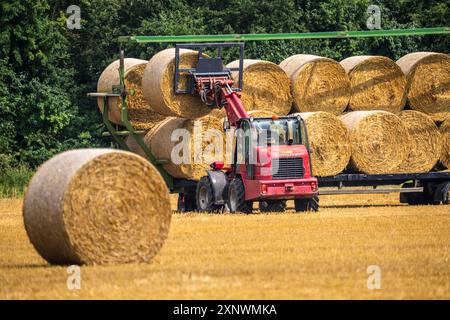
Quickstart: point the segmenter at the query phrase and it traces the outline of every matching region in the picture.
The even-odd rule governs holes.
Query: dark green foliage
[[[305,32],[344,30],[366,30],[367,6],[373,4],[380,5],[382,12],[382,29],[399,28],[445,26],[450,17],[448,1],[402,0],[398,1],[376,0],[327,0],[323,1],[305,0],[209,0],[172,0],[168,1],[144,0],[82,0],[74,1],[40,0],[35,1],[1,0],[0,5],[0,168],[33,168],[56,153],[64,150],[88,146],[111,146],[111,141],[100,137],[102,129],[101,119],[94,100],[86,97],[86,92],[95,91],[98,76],[109,63],[118,58],[119,48],[116,40],[119,35],[164,35],[242,33]],[[246,57],[270,60],[277,63],[289,56],[298,53],[308,53],[326,56],[339,60],[352,55],[371,54],[385,55],[395,59],[412,51],[430,51],[449,52],[449,36],[424,36],[420,37],[372,38],[362,39],[251,42],[246,44]],[[148,59],[156,52],[174,44],[155,44],[147,45],[125,44],[126,56]],[[81,8],[82,28],[78,30],[70,30],[66,28],[67,6],[75,4]],[[225,52],[225,59],[234,59],[233,52]],[[11,176],[2,172],[0,178],[4,180]]]

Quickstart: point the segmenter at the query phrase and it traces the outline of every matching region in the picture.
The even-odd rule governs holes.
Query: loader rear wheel
[[[217,212],[222,208],[214,204],[214,193],[212,185],[210,180],[208,176],[203,176],[199,181],[197,185],[196,194],[196,201],[197,209],[202,212]]]
[[[228,207],[231,213],[239,212],[246,213],[252,213],[252,208],[253,204],[252,201],[245,201],[245,188],[243,182],[241,178],[235,178],[229,184],[227,201]]]
[[[309,212],[307,211],[315,212],[319,211],[319,197],[317,196],[312,197],[314,198],[302,199],[295,199],[295,211],[298,212]]]
[[[260,201],[259,203],[259,207],[261,212],[284,212],[286,208],[286,201],[284,200],[266,200],[264,201]]]

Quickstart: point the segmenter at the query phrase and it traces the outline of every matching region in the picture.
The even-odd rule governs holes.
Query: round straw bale
[[[294,102],[294,110],[297,112],[306,112],[325,111],[339,116],[347,107],[350,97],[350,83],[345,71],[339,63],[331,59],[314,55],[298,54],[290,57],[284,60],[280,63],[280,67],[286,72],[290,79],[291,85],[291,90]]]
[[[312,151],[311,157],[312,161],[313,174],[316,176],[328,176],[335,175],[343,171],[349,163],[351,152],[348,129],[337,116],[326,112],[308,112],[306,113],[299,113],[293,114],[293,116],[300,115],[306,124],[310,147]]]
[[[199,97],[189,94],[174,94],[174,87],[175,59],[175,48],[170,48],[159,52],[151,58],[146,67],[142,80],[143,93],[145,98],[148,102],[158,113],[170,116],[193,119],[206,115],[211,111],[211,108],[205,105]],[[198,58],[198,52],[186,49],[180,49],[180,68],[192,68],[197,64]],[[186,89],[188,84],[188,74],[182,73],[179,78],[179,89]]]
[[[268,110],[252,110],[247,112],[249,116],[254,117],[271,117],[277,115],[273,112]],[[213,110],[209,115],[220,119],[223,120],[226,118],[226,113],[224,109],[223,108],[221,109],[213,109]]]
[[[80,149],[61,153],[41,165],[29,183],[24,199],[23,211],[25,228],[31,242],[42,257],[52,264],[106,264],[148,262],[161,248],[168,234],[171,217],[169,194],[165,183],[158,171],[145,159],[129,152],[107,149]]]
[[[147,157],[145,153],[134,138],[130,135],[125,138],[125,142],[131,152],[135,153],[145,158]],[[145,144],[149,147],[150,147],[150,130],[142,134],[143,139]],[[152,129],[158,130],[156,129],[160,127],[160,126],[164,124],[168,121],[172,119],[177,119],[174,117],[165,117],[167,118],[162,121],[161,121],[154,125]]]
[[[427,113],[450,112],[450,56],[446,54],[430,52],[416,52],[404,56],[397,61],[398,64],[406,76],[407,80],[407,95],[410,107],[413,109]]]
[[[125,78],[124,80],[126,90],[134,93],[126,96],[129,120],[136,129],[151,129],[154,124],[166,118],[154,111],[144,98],[142,91],[142,77],[148,61],[131,58],[124,59]],[[98,80],[97,87],[97,92],[110,92],[113,85],[119,85],[119,70],[120,60],[117,60],[112,63],[103,71]],[[118,124],[122,124],[121,117],[121,97],[108,97],[108,104],[109,108],[108,114],[110,121]],[[103,98],[98,98],[97,103],[101,112],[103,112]]]
[[[224,161],[225,137],[223,133],[223,120],[212,116],[205,116],[196,120],[192,120],[179,118],[170,118],[160,123],[149,132],[145,137],[146,144],[150,147],[156,158],[169,160],[169,163],[163,166],[173,177],[195,180],[199,179],[206,174],[206,170],[213,161]],[[180,136],[184,133],[187,136]]]
[[[441,112],[437,113],[433,113],[427,114],[431,117],[438,127],[448,118],[450,118],[450,112]]]
[[[400,113],[399,116],[406,128],[412,140],[412,148],[411,148],[408,156],[399,168],[399,172],[417,173],[430,171],[436,164],[439,160],[442,150],[442,140],[438,128],[432,118],[423,113],[412,110],[405,110]]]
[[[407,157],[410,151],[411,145],[411,140],[406,128],[399,117],[391,113],[383,111],[354,111],[346,114],[340,117],[349,130],[351,150],[350,168],[359,172],[370,174],[374,174],[391,173],[396,172],[402,163]]]
[[[406,101],[406,79],[400,67],[392,60],[386,57],[380,56],[355,56],[343,60],[340,63],[346,71],[350,79],[351,91],[351,97],[349,103],[349,108],[354,111],[371,110],[383,110],[391,112],[398,112],[404,108]]]
[[[273,112],[268,110],[251,110],[253,111],[249,111],[248,114],[251,117],[257,118],[259,117],[263,117],[263,118],[276,116],[277,115]]]
[[[268,61],[248,59],[244,59],[243,70],[243,89],[241,99],[247,111],[256,110],[268,110],[280,115],[286,115],[290,112],[292,104],[292,98],[290,92],[290,86],[289,79],[285,72],[277,65]],[[234,68],[239,67],[239,60],[236,60],[226,65],[227,68]],[[238,71],[234,71],[231,76],[235,81],[235,86],[239,85]]]
[[[439,127],[442,138],[443,146],[441,155],[440,162],[445,168],[450,169],[450,117],[448,117]]]

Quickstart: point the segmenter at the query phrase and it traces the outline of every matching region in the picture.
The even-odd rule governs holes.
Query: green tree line
[[[397,1],[355,0],[342,1],[336,0],[315,1],[311,0],[171,0],[167,1],[145,0],[80,0],[76,1],[40,0],[2,0],[0,6],[0,182],[21,180],[15,174],[14,168],[27,172],[24,168],[32,169],[53,155],[64,150],[83,147],[111,146],[112,142],[101,137],[103,128],[95,100],[86,97],[86,93],[95,91],[97,79],[101,72],[109,63],[118,58],[118,35],[166,35],[244,33],[303,32],[346,30],[366,30],[367,7],[372,4],[381,7],[381,25],[382,29],[445,26],[450,17],[448,1],[401,0]],[[447,36],[422,36],[334,40],[311,40],[251,42],[246,44],[246,57],[269,60],[278,63],[288,56],[299,53],[307,53],[325,56],[338,60],[354,55],[371,54],[385,55],[394,59],[412,51],[429,51],[448,52],[449,40]],[[124,48],[128,57],[148,59],[156,52],[174,44],[159,44],[145,45],[127,44]],[[71,4],[80,7],[81,29],[67,29],[67,20],[70,15],[66,10]]]

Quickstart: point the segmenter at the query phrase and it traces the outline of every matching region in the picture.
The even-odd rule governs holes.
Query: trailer
[[[235,41],[239,42],[246,41],[286,40],[291,39],[337,39],[371,37],[404,36],[439,34],[450,34],[450,27],[439,27],[435,28],[424,28],[389,30],[321,32],[302,33],[254,34],[210,35],[160,36],[123,36],[119,37],[120,50],[119,85],[112,88],[110,92],[102,92],[88,93],[88,96],[103,99],[103,121],[107,131],[102,135],[113,137],[120,149],[129,150],[123,138],[131,136],[142,149],[150,162],[158,169],[165,181],[171,193],[178,193],[178,211],[192,211],[197,209],[196,202],[196,192],[198,181],[174,178],[162,166],[170,160],[166,159],[157,159],[141,137],[142,131],[135,130],[128,119],[128,112],[126,102],[127,93],[124,83],[124,52],[121,47],[123,43],[135,43],[142,44],[149,43],[212,42]],[[369,194],[400,193],[400,203],[406,203],[411,205],[424,204],[450,204],[450,172],[442,171],[440,172],[418,173],[372,174],[345,173],[327,177],[318,177],[319,195],[358,194]],[[122,126],[114,125],[108,118],[108,97],[121,97],[121,118]]]
[[[380,174],[359,174],[355,173],[339,174],[334,176],[322,177],[318,177],[320,195],[361,194],[375,194],[400,193],[400,203],[406,203],[411,205],[428,204],[450,204],[450,171],[435,171],[437,172],[418,173]]]

